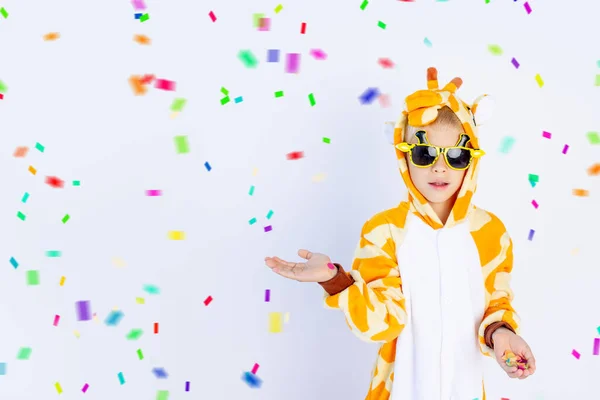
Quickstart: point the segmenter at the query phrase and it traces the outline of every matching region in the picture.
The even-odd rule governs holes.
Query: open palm
[[[319,253],[313,253],[304,249],[300,249],[297,254],[306,261],[304,262],[289,262],[277,257],[265,257],[265,264],[274,272],[286,278],[302,282],[324,282],[334,277],[338,269],[332,266],[330,258],[326,255]]]

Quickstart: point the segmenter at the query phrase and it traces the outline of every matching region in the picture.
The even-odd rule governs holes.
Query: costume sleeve
[[[405,303],[401,287],[401,281],[395,253],[396,245],[392,237],[390,224],[381,217],[375,217],[364,225],[361,233],[361,237],[355,253],[351,271],[347,274],[338,265],[338,274],[330,281],[321,285],[326,289],[325,302],[327,308],[340,309],[344,312],[346,321],[352,332],[362,340],[370,342],[389,342],[397,338],[404,327],[406,319]],[[330,294],[340,290],[337,294]]]
[[[520,330],[520,320],[511,304],[514,296],[510,285],[511,273],[513,266],[513,248],[512,241],[503,224],[495,215],[488,213],[490,220],[480,229],[478,249],[480,245],[484,247],[479,249],[482,260],[482,264],[485,280],[486,297],[489,301],[479,328],[479,338],[482,354],[490,356],[494,354],[491,339],[492,331],[500,327],[504,326],[518,334]]]

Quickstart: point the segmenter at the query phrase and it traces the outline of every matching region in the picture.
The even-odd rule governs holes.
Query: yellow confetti
[[[33,166],[29,166],[28,171],[34,175],[36,175],[37,171]]]
[[[274,10],[277,15],[283,8],[282,4],[280,4],[274,9],[276,10]]]
[[[282,313],[278,312],[271,312],[269,315],[269,332],[272,333],[281,333],[283,330],[283,326]]]
[[[171,112],[170,119],[175,119],[179,114],[179,112],[173,112],[172,114]]]
[[[253,171],[252,175],[255,176],[257,176],[258,172],[258,168],[254,168]]]
[[[55,387],[59,395],[63,392],[62,388],[59,382],[56,382],[55,385]]]
[[[78,330],[74,330],[74,333],[77,338],[80,338],[80,334]]]
[[[145,304],[145,299],[140,297],[136,297],[136,303],[139,304]]]
[[[43,39],[46,41],[50,41],[57,40],[60,36],[60,34],[56,32],[52,32],[43,36]]]
[[[538,85],[541,89],[542,86],[543,88],[544,82],[542,78],[539,73],[537,75],[536,73],[535,79],[538,84]]]
[[[315,182],[320,182],[324,180],[325,178],[325,174],[323,173],[321,173],[314,176],[313,175],[312,181]]]
[[[64,286],[64,285],[66,278],[65,276],[62,276],[59,283],[60,286]]]
[[[112,261],[115,266],[120,267],[125,267],[126,264],[125,263],[121,258],[113,258]]]
[[[168,235],[170,240],[184,240],[185,238],[185,232],[183,231],[169,231],[169,233]]]

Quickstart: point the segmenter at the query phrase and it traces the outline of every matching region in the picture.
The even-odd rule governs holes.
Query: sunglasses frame
[[[436,146],[429,144],[411,144],[403,142],[396,145],[395,147],[399,150],[405,153],[408,153],[411,162],[415,167],[422,168],[428,168],[435,164],[439,158],[440,154],[444,154],[444,159],[448,167],[454,170],[459,171],[463,171],[469,168],[474,158],[479,158],[485,155],[484,151],[480,149],[476,149],[460,146],[442,147]],[[432,163],[426,166],[418,165],[413,162],[411,150],[417,146],[424,147],[431,147],[436,149],[436,156]],[[457,149],[466,150],[470,152],[471,157],[466,167],[462,168],[456,168],[452,166],[448,160],[446,151],[450,149]]]

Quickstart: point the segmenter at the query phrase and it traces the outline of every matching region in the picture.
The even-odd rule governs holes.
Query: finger
[[[523,375],[523,371],[517,369],[517,371],[512,373],[508,373],[508,376],[512,378],[519,378]]]
[[[298,255],[302,258],[307,260],[311,258],[313,254],[313,253],[308,250],[304,249],[300,249],[299,251],[298,249]]]
[[[285,266],[286,265],[282,263],[275,257],[268,257],[265,259],[265,263],[268,267],[273,268],[280,268]]]
[[[280,275],[289,279],[297,280],[298,281],[302,281],[306,264],[302,263],[296,263],[290,267],[286,266],[279,268],[274,268],[273,271]]]

